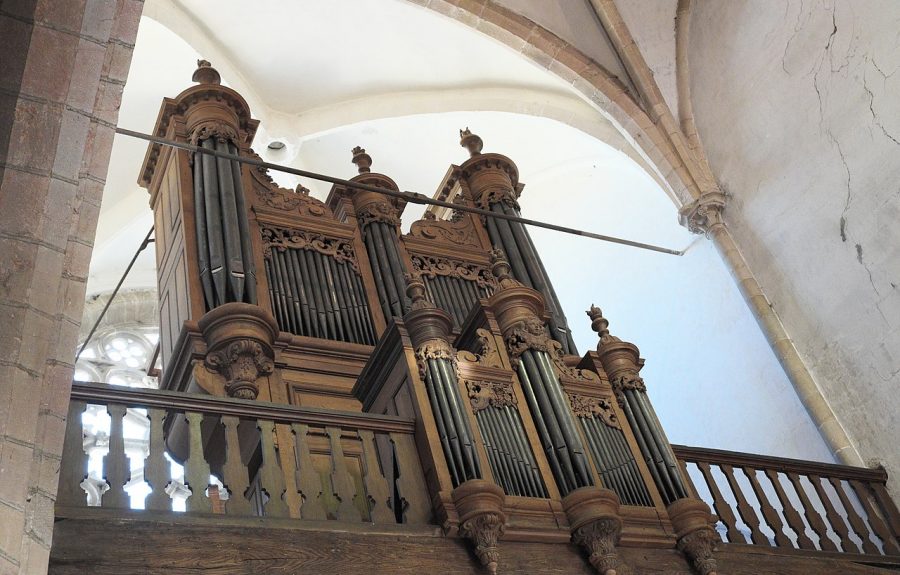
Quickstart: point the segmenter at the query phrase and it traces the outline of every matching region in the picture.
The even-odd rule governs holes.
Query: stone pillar
[[[143,3],[139,0],[93,1],[26,0],[2,3],[0,22],[3,56],[0,60],[0,303],[0,501],[0,573],[46,573],[53,526],[54,507],[71,382],[91,251],[123,87],[126,80]]]
[[[699,199],[683,207],[679,214],[681,223],[695,233],[704,233],[712,240],[735,280],[742,295],[797,393],[823,438],[832,450],[833,455],[846,465],[865,466],[864,461],[822,393],[786,331],[780,319],[755,278],[724,221],[723,215],[726,197],[721,191],[707,192]]]

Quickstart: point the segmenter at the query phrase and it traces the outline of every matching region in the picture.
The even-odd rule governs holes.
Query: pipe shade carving
[[[261,232],[264,245],[264,263],[273,310],[282,330],[299,335],[370,345],[374,345],[376,337],[354,250],[349,241],[312,233],[262,225]]]

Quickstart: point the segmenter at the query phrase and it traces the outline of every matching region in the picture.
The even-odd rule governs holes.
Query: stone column
[[[698,200],[683,207],[679,214],[681,223],[695,233],[704,233],[713,241],[735,280],[741,293],[801,400],[835,457],[846,465],[865,466],[864,461],[837,418],[803,361],[770,302],[766,297],[729,231],[723,218],[726,197],[721,191],[707,192]]]
[[[78,334],[84,300],[88,267],[120,102],[143,4],[140,0],[92,1],[27,0],[3,3],[0,14],[3,55],[0,65],[0,308],[0,506],[0,573],[46,573],[51,541],[58,476]]]

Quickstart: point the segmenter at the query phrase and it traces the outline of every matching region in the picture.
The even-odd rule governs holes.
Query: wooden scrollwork
[[[282,250],[289,249],[306,249],[313,250],[348,264],[358,273],[359,269],[355,253],[349,240],[327,237],[321,234],[265,225],[260,227],[264,246],[264,257],[270,258],[272,248]]]
[[[569,393],[568,395],[573,412],[576,417],[595,417],[600,419],[603,423],[612,428],[621,429],[621,426],[611,404],[605,398],[593,397],[579,394]]]
[[[493,291],[497,286],[496,280],[490,271],[475,264],[461,262],[435,256],[413,255],[412,260],[413,269],[420,273],[423,277],[432,278],[436,276],[446,276],[474,282],[481,288]]]

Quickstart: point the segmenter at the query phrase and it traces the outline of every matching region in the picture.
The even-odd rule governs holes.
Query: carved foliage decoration
[[[488,512],[480,514],[466,521],[460,525],[460,534],[471,541],[475,547],[475,553],[483,565],[487,567],[490,573],[496,573],[499,560],[498,540],[505,530],[505,520],[500,514]]]
[[[309,195],[309,189],[298,184],[294,192],[283,188],[263,186],[256,189],[257,194],[261,201],[268,206],[277,209],[287,211],[295,211],[304,216],[316,218],[321,217],[333,217],[331,210],[321,201]]]
[[[208,353],[204,361],[207,369],[224,377],[226,381],[225,389],[229,396],[244,399],[255,399],[258,394],[258,387],[256,381],[261,377],[271,374],[274,368],[274,363],[259,342],[252,340],[236,340],[215,351]]]
[[[448,361],[452,363],[454,371],[456,367],[456,359],[454,351],[450,344],[443,340],[435,338],[427,341],[417,348],[415,353],[420,377],[424,380],[427,370],[427,361],[431,359],[439,359]]]
[[[693,568],[698,575],[715,575],[717,572],[717,563],[713,555],[719,540],[718,534],[712,529],[707,528],[696,530],[685,535],[678,540],[677,545],[678,549],[688,557],[691,562]]]
[[[310,249],[334,258],[338,261],[349,264],[357,272],[359,271],[356,256],[350,241],[345,239],[331,238],[311,232],[283,228],[267,225],[262,225],[261,232],[265,248],[263,253],[266,258],[270,257],[272,248],[278,249],[282,251],[289,248],[294,249]]]
[[[625,400],[624,390],[634,390],[642,392],[646,392],[646,387],[644,381],[636,372],[632,373],[629,372],[618,376],[612,379],[610,383],[620,406],[622,406]]]
[[[621,430],[621,426],[616,415],[613,410],[611,404],[604,398],[593,397],[579,394],[569,393],[568,395],[573,412],[576,417],[596,417],[602,420],[606,425]]]
[[[400,220],[398,203],[395,197],[388,200],[380,201],[367,204],[358,210],[356,215],[360,228],[364,228],[369,224],[373,222],[379,222],[386,223],[392,226],[399,226],[401,222]]]
[[[425,218],[412,224],[409,236],[423,238],[431,240],[442,240],[455,245],[476,247],[480,246],[470,218],[460,218],[454,221],[433,219],[433,214],[431,219]]]
[[[615,545],[619,538],[621,531],[621,520],[610,518],[608,519],[599,519],[583,525],[573,532],[572,537],[574,543],[586,549],[589,553],[589,562],[600,575],[614,575],[620,564]]]
[[[535,317],[530,317],[517,323],[509,332],[506,337],[506,345],[512,358],[517,360],[522,353],[529,349],[537,351],[551,352],[554,348],[550,345],[552,341],[547,333],[543,322],[539,319]]]
[[[492,334],[487,330],[483,328],[476,329],[476,335],[479,346],[479,350],[478,361],[484,366],[502,368],[503,365],[500,353],[497,347],[496,342]]]
[[[220,120],[207,120],[197,124],[192,129],[189,136],[189,140],[192,145],[198,145],[198,142],[210,138],[215,138],[220,142],[231,142],[238,146],[238,135],[235,129]]]
[[[468,397],[474,412],[480,411],[488,407],[502,408],[508,406],[516,407],[517,401],[513,389],[512,384],[508,382],[494,382],[475,380],[468,380],[465,382],[468,393]]]
[[[456,261],[441,257],[418,255],[413,255],[412,260],[413,268],[424,277],[447,276],[474,282],[481,288],[493,291],[497,286],[496,279],[490,271],[475,264]]]

